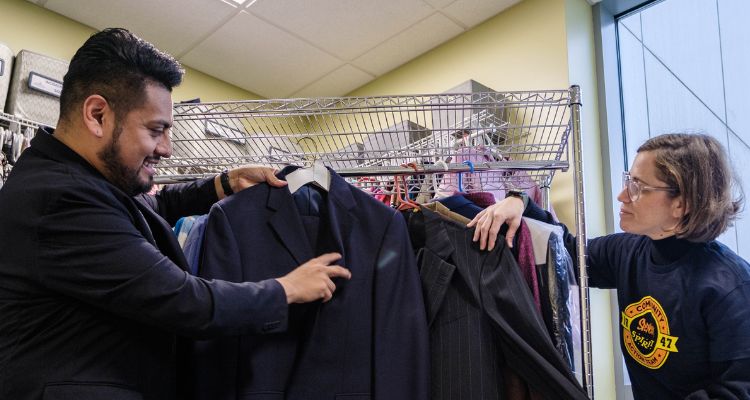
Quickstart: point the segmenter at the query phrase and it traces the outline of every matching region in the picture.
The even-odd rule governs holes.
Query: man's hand
[[[516,232],[520,224],[524,209],[524,203],[522,199],[512,196],[506,198],[499,202],[484,209],[471,221],[466,226],[471,227],[476,226],[473,238],[473,241],[479,241],[480,249],[492,250],[495,246],[498,234],[503,223],[507,223],[508,229],[505,236],[508,247],[512,247],[512,242]]]
[[[228,171],[229,182],[230,186],[235,193],[260,183],[265,182],[274,187],[282,187],[287,185],[287,182],[279,179],[274,174],[278,171],[272,168],[253,165],[246,165],[240,167],[234,168]],[[215,186],[219,199],[226,197],[221,185],[219,175],[215,179]]]
[[[284,288],[287,298],[287,303],[304,303],[321,299],[325,302],[329,301],[332,297],[336,287],[331,278],[340,277],[347,279],[351,279],[351,275],[350,271],[340,266],[330,264],[340,259],[341,255],[337,253],[328,253],[312,259],[303,264],[285,276],[276,279]]]

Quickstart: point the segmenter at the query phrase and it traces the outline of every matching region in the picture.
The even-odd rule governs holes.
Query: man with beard
[[[348,270],[332,264],[341,256],[327,253],[306,263],[283,277],[257,282],[236,283],[205,280],[186,274],[187,263],[169,227],[181,216],[206,213],[217,200],[261,181],[277,187],[284,185],[269,168],[241,167],[211,178],[165,188],[157,196],[144,195],[153,185],[154,166],[164,157],[171,156],[172,88],[181,82],[183,71],[177,61],[123,29],[107,29],[92,36],[75,54],[63,82],[60,119],[56,130],[41,129],[18,161],[0,194],[0,399],[177,399],[177,335],[199,338],[253,333],[264,334],[286,330],[288,303],[331,299],[335,286],[331,278],[350,278]]]

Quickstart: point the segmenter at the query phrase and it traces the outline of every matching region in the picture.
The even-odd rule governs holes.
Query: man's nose
[[[172,147],[171,136],[170,132],[166,132],[166,134],[161,136],[163,137],[158,144],[156,148],[156,152],[159,156],[167,158],[171,157],[173,148]]]

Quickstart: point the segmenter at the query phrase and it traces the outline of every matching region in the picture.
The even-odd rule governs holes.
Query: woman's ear
[[[105,114],[109,109],[109,105],[106,99],[99,95],[92,95],[84,100],[82,108],[82,114],[83,123],[90,133],[100,138],[104,135],[103,130]]]
[[[690,208],[683,196],[684,195],[680,195],[672,199],[672,206],[671,210],[673,218],[681,219],[690,212]]]

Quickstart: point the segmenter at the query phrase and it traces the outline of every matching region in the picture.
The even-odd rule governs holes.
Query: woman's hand
[[[512,242],[516,232],[520,224],[524,209],[524,203],[522,199],[511,196],[483,210],[471,221],[466,225],[469,227],[475,227],[473,241],[479,241],[480,249],[492,250],[495,246],[498,234],[503,223],[508,224],[508,229],[505,236],[508,247],[512,247]]]

